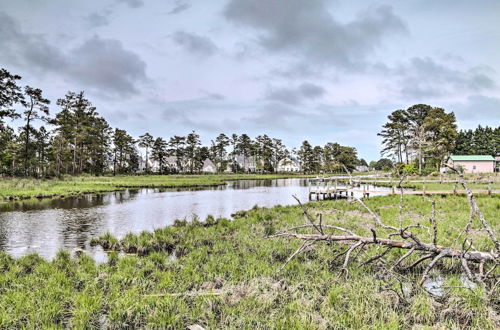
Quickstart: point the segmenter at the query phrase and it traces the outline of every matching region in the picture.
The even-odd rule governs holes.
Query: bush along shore
[[[407,254],[409,250],[391,249],[375,262],[365,263],[384,252],[381,246],[353,251],[344,272],[345,259],[349,245],[328,241],[317,242],[293,256],[304,243],[299,239],[273,237],[287,228],[306,225],[303,209],[298,206],[278,206],[269,209],[256,207],[233,215],[235,220],[208,218],[204,221],[178,221],[172,226],[154,231],[127,235],[120,239],[108,234],[92,240],[92,244],[101,246],[108,250],[107,262],[98,264],[83,252],[74,255],[62,250],[51,262],[32,254],[16,259],[0,252],[0,328],[72,327],[77,328],[185,328],[196,324],[204,328],[327,328],[348,329],[458,328],[493,329],[500,327],[500,287],[497,283],[500,271],[489,264],[469,264],[474,275],[482,267],[489,272],[482,282],[470,281],[464,273],[460,258],[443,258],[430,270],[424,283],[419,283],[431,260],[406,269],[420,257]],[[368,199],[363,202],[387,226],[423,225],[410,230],[420,239],[431,243],[436,236],[436,245],[461,248],[462,240],[461,231],[469,222],[471,213],[465,196],[439,196],[432,201],[422,196],[405,196],[404,203],[396,195]],[[344,201],[324,201],[305,204],[308,215],[321,218],[321,227],[338,226],[360,235],[371,237],[373,228],[377,228],[377,236],[384,237],[384,230],[374,223],[373,215],[359,203]],[[485,219],[489,219],[492,232],[499,232],[500,197],[496,196],[479,196],[477,202]],[[494,244],[475,218],[467,231],[474,236],[474,249],[494,252]],[[310,225],[293,231],[299,233],[311,233]]]

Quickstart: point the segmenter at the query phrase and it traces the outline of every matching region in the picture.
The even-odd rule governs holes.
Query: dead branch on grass
[[[467,192],[470,210],[470,218],[457,239],[465,235],[461,248],[438,245],[438,232],[436,220],[436,206],[435,199],[431,200],[432,210],[430,221],[431,229],[419,224],[403,225],[403,193],[402,184],[405,178],[401,177],[398,186],[400,190],[400,204],[398,217],[399,227],[389,225],[383,222],[380,216],[368,207],[364,201],[358,198],[354,198],[371,216],[374,221],[374,227],[370,229],[372,233],[372,237],[359,235],[348,229],[338,226],[323,224],[323,220],[320,216],[319,222],[314,218],[296,196],[294,196],[302,210],[308,224],[293,227],[268,237],[273,238],[283,237],[297,239],[303,241],[302,245],[287,259],[281,270],[296,256],[316,242],[335,242],[348,246],[345,250],[335,255],[333,259],[344,258],[340,271],[342,275],[348,276],[348,266],[352,261],[351,254],[358,249],[357,258],[364,249],[373,246],[385,247],[384,251],[365,261],[362,265],[369,264],[385,257],[387,253],[394,249],[405,249],[409,251],[394,262],[387,270],[392,271],[395,267],[404,270],[411,270],[423,262],[430,259],[421,276],[420,284],[424,283],[428,278],[432,269],[444,258],[459,260],[462,267],[468,279],[477,283],[484,284],[487,279],[494,279],[493,272],[500,260],[500,251],[498,239],[481,212],[475,198],[461,175],[461,184]],[[476,216],[482,225],[483,229],[494,244],[496,251],[480,251],[475,248],[470,237],[473,221]],[[427,243],[414,232],[413,228],[427,228],[431,242]],[[403,263],[413,256],[419,257],[416,261],[404,267]],[[375,228],[380,228],[386,232],[387,238],[382,237]],[[299,231],[313,230],[314,232],[303,233]],[[471,267],[470,262],[480,266]],[[488,264],[489,269],[485,270]]]

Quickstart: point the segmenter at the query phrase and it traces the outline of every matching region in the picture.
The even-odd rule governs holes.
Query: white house
[[[281,160],[280,160],[277,167],[277,171],[280,172],[297,172],[301,171],[301,168],[300,163],[297,159],[289,158],[285,158]]]
[[[356,166],[355,167],[355,172],[368,172],[369,170],[368,166],[362,165],[358,165]]]
[[[243,172],[255,172],[256,170],[256,164],[255,157],[251,156],[245,157],[242,155],[237,155],[234,157],[234,161],[245,171]]]
[[[202,172],[205,173],[216,173],[216,168],[214,163],[209,159],[205,159],[203,163]]]
[[[150,155],[149,155],[147,163],[147,168],[149,172],[158,172],[159,170],[159,165],[158,161],[152,159]],[[146,159],[141,156],[139,156],[139,160],[138,173],[142,173],[146,171]]]

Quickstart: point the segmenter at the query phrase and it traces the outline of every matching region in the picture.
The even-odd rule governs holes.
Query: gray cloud
[[[116,0],[116,2],[123,3],[127,5],[131,8],[139,8],[143,6],[144,4],[143,0]]]
[[[37,34],[25,34],[21,29],[20,25],[14,19],[0,11],[0,58],[3,62],[29,68],[43,72],[55,70],[67,66],[67,60],[63,54],[56,48],[52,46],[48,43],[43,35]]]
[[[109,25],[109,19],[108,19],[110,12],[108,11],[104,11],[106,12],[94,12],[90,14],[84,18],[85,21],[87,26],[91,28],[94,27],[98,27],[105,26]]]
[[[272,128],[274,130],[278,129],[285,131],[290,130],[297,119],[301,117],[301,113],[287,105],[276,103],[269,103],[257,109],[255,115],[243,117],[240,121],[244,123],[244,127],[248,127],[249,125],[254,129],[267,130]]]
[[[416,57],[411,59],[409,63],[401,66],[394,70],[394,74],[400,76],[399,81],[402,96],[408,99],[432,97],[440,97],[451,94],[477,92],[489,89],[494,87],[495,83],[491,76],[494,72],[491,68],[476,66],[464,69],[453,68],[447,65],[437,62],[429,57],[421,58]]]
[[[322,77],[322,70],[318,70],[311,65],[307,63],[303,62],[304,63],[298,63],[284,68],[280,67],[271,71],[272,75],[277,76],[288,79],[294,79],[315,78]]]
[[[303,100],[310,99],[316,99],[322,97],[327,91],[322,87],[314,84],[308,83],[304,83],[294,88],[273,88],[268,91],[265,98],[272,101],[278,101],[287,104],[293,105],[300,104]]]
[[[191,6],[191,4],[187,2],[180,0],[176,0],[174,6],[174,8],[166,14],[173,15],[178,14],[190,8]]]
[[[324,95],[326,91],[323,87],[309,83],[305,83],[299,86],[299,92],[306,98],[312,99],[320,97]]]
[[[390,6],[381,6],[362,12],[352,21],[348,23],[339,23],[328,11],[326,0],[312,0],[308,1],[298,0],[269,0],[264,3],[251,0],[231,0],[225,9],[225,17],[232,22],[261,31],[258,41],[268,51],[279,53],[288,53],[294,56],[301,55],[309,61],[313,60],[320,64],[327,64],[349,69],[358,68],[363,65],[368,55],[372,53],[381,43],[383,38],[388,34],[406,32],[406,27],[402,20],[394,14]]]
[[[221,94],[217,93],[209,93],[208,92],[207,97],[212,100],[221,101],[225,99],[225,96]]]
[[[210,56],[214,54],[217,50],[217,46],[213,43],[211,39],[207,37],[183,31],[178,31],[173,34],[172,39],[176,44],[182,47],[191,53],[197,55]]]
[[[137,93],[136,82],[148,80],[145,73],[146,64],[135,53],[125,50],[121,42],[113,39],[102,39],[98,36],[94,36],[79,47],[71,51],[70,57],[75,60],[69,69],[71,76],[78,81],[97,89],[106,89],[109,91],[122,96]]]
[[[450,110],[455,111],[458,117],[467,120],[481,120],[484,126],[486,124],[493,125],[493,126],[498,125],[498,119],[500,115],[500,98],[493,97],[476,94],[467,97],[466,101],[461,103],[455,104],[450,106]]]
[[[145,70],[146,64],[134,53],[124,49],[120,41],[109,39],[102,39],[96,36],[86,41],[80,46],[68,52],[52,45],[41,35],[24,32],[16,21],[9,16],[0,12],[0,60],[5,63],[32,71],[36,71],[57,75],[67,80],[73,81],[91,89],[96,90],[103,94],[126,96],[137,92],[137,82],[147,80]]]
[[[214,110],[211,111],[212,117],[204,117],[200,115],[203,112],[199,109],[188,109],[181,107],[177,108],[168,108],[161,111],[160,115],[164,120],[175,124],[175,126],[182,126],[187,131],[194,129],[198,131],[210,132],[211,133],[223,131],[226,127],[230,127],[234,129],[240,126],[241,121],[226,118],[220,119],[221,112]]]

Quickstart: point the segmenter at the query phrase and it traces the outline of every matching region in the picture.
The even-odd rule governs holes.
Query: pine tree
[[[159,173],[163,175],[164,171],[166,159],[168,155],[168,146],[165,140],[160,137],[158,137],[154,142],[151,150],[152,158],[158,162],[159,166]]]
[[[30,135],[32,132],[32,121],[39,120],[48,121],[49,110],[48,105],[50,101],[42,96],[42,90],[37,88],[33,88],[29,86],[25,86],[25,99],[21,102],[25,109],[23,113],[23,118],[26,123],[23,130],[24,132],[24,173],[26,177],[29,172],[31,154],[30,153]]]
[[[140,136],[139,135],[138,146],[145,149],[146,160],[145,161],[145,170],[147,174],[149,172],[148,165],[149,149],[151,149],[154,143],[154,141],[153,136],[148,133],[146,133]]]

